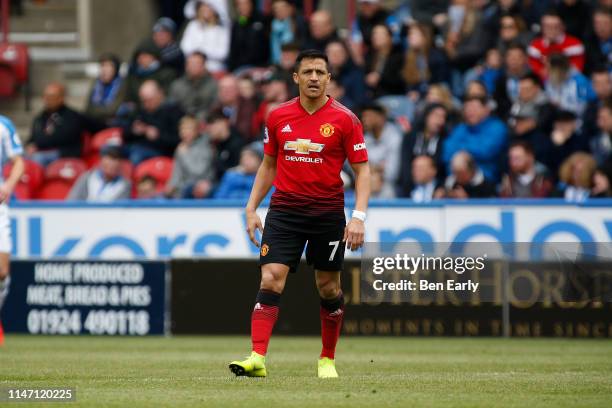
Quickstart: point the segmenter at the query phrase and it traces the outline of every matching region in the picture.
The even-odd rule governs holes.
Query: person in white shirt
[[[9,177],[5,180],[0,177],[0,312],[7,295],[10,281],[9,273],[10,255],[12,248],[12,242],[9,213],[7,204],[16,185],[24,172],[25,165],[22,157],[23,153],[23,149],[20,138],[11,120],[0,114],[0,162],[12,161],[13,165]],[[0,346],[3,342],[3,329],[0,321]]]
[[[129,199],[131,191],[131,183],[121,175],[121,147],[114,145],[105,145],[101,151],[101,160],[99,166],[83,174],[75,183],[68,196],[68,200],[84,200],[92,202],[111,202],[120,199]]]
[[[434,198],[434,193],[437,187],[437,179],[436,181],[437,169],[434,160],[431,156],[425,155],[419,155],[412,160],[412,176],[414,187],[411,192],[410,196],[413,201],[417,203],[426,203],[432,201]]]
[[[208,1],[203,1],[196,4],[196,15],[194,19],[188,23],[183,35],[180,45],[181,49],[185,55],[189,55],[195,52],[200,52],[206,55],[207,59],[207,67],[209,71],[214,72],[225,71],[225,61],[228,55],[230,46],[230,26],[221,20],[219,12],[215,7],[215,3]]]

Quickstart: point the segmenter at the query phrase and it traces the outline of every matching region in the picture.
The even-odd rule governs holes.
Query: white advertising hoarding
[[[20,259],[43,258],[96,259],[165,259],[173,257],[255,257],[258,251],[247,238],[243,207],[234,203],[154,202],[107,205],[27,203],[14,205],[11,209],[11,226],[13,234],[13,256]],[[371,204],[366,225],[366,240],[370,242],[521,242],[612,242],[612,201],[606,200],[584,205],[572,205],[557,201],[510,202],[510,201],[479,201],[467,203],[438,203],[428,206],[416,206],[404,201]],[[262,209],[259,214],[264,218],[266,210]]]

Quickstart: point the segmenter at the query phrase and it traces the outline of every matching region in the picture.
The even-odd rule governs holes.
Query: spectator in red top
[[[286,82],[279,76],[272,76],[267,82],[262,85],[263,100],[259,105],[258,109],[252,117],[251,122],[251,133],[247,139],[249,143],[255,138],[263,134],[263,129],[270,110],[270,106],[275,106],[290,99]]]
[[[551,54],[559,53],[563,54],[569,58],[571,64],[580,71],[584,69],[585,52],[584,47],[580,40],[572,36],[565,33],[565,26],[559,14],[553,10],[548,12],[543,15],[541,20],[542,36],[537,38],[532,41],[528,49],[529,59],[529,63],[533,71],[537,73],[542,79],[546,79],[548,74],[546,71],[546,61]]]

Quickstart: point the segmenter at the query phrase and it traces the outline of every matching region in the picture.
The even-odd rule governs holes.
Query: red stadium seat
[[[70,183],[74,183],[79,176],[87,170],[87,166],[83,160],[74,158],[62,158],[50,163],[45,170],[45,178],[48,180],[63,180]]]
[[[38,192],[35,198],[42,200],[65,200],[69,193],[72,187],[73,183],[65,180],[59,179],[55,179],[46,181]]]
[[[14,95],[17,86],[17,82],[14,73],[10,67],[5,65],[0,65],[0,97],[9,97]]]
[[[167,157],[159,156],[161,157],[155,157],[144,161],[137,166],[134,171],[134,184],[137,184],[139,180],[146,176],[152,176],[157,182],[157,190],[160,191],[164,188],[172,173],[173,160]]]
[[[24,200],[33,199],[42,185],[44,180],[44,169],[38,163],[25,159],[25,168],[24,173],[17,184],[14,191],[15,195],[18,199]],[[9,177],[12,167],[12,163],[7,163],[3,169],[3,175],[5,179]]]
[[[94,152],[98,153],[101,149],[101,148],[107,144],[119,145],[123,145],[123,133],[122,129],[118,127],[110,128],[98,132],[93,136],[92,141],[91,147]]]
[[[82,157],[87,161],[88,158],[94,155],[92,145],[92,137],[90,133],[86,131],[81,134],[81,157]]]
[[[122,129],[116,127],[102,130],[93,135],[93,137],[89,138],[89,143],[87,148],[84,152],[83,156],[89,169],[93,167],[100,161],[99,153],[102,147],[107,144],[122,145],[123,143],[123,138]]]
[[[28,47],[24,44],[8,43],[0,43],[0,63],[9,66],[12,70],[18,83],[22,84],[27,82],[29,77],[29,64]]]
[[[0,75],[0,97],[9,97],[15,95],[19,87],[23,85],[25,92],[26,110],[30,109],[30,100],[31,96],[29,79],[30,73],[30,64],[28,48],[25,44],[21,44],[9,43],[7,38],[4,38],[4,42],[0,42]]]

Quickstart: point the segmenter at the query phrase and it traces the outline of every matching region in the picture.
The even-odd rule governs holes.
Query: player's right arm
[[[276,175],[276,157],[264,153],[264,158],[257,172],[254,183],[246,208],[246,214],[247,230],[250,240],[258,247],[261,245],[255,236],[255,230],[263,231],[263,226],[260,217],[257,215],[256,210],[265,196],[267,195],[271,188]]]

